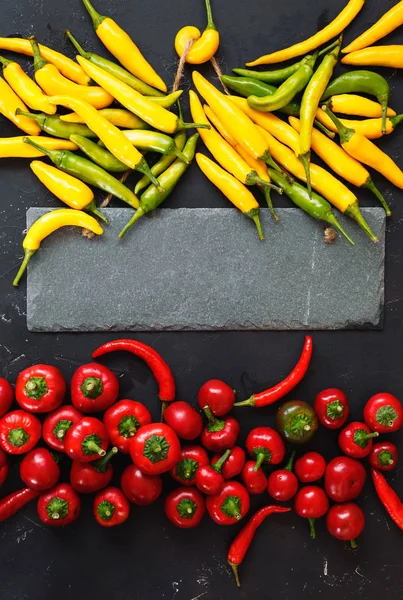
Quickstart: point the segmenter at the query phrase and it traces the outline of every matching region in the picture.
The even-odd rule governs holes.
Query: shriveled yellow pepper
[[[259,216],[260,210],[259,206],[253,195],[241,182],[203,154],[197,152],[196,159],[199,167],[206,176],[241,212],[254,221],[261,241],[265,238],[262,229]]]
[[[2,77],[0,77],[0,113],[15,124],[20,129],[30,135],[40,135],[41,130],[38,124],[33,120],[22,115],[16,115],[17,108],[25,112],[28,110],[26,106]]]
[[[58,209],[45,214],[41,217],[31,226],[26,235],[23,242],[24,254],[24,259],[18,272],[14,280],[13,285],[18,286],[19,282],[27,267],[32,257],[39,248],[43,240],[57,230],[65,226],[75,226],[89,230],[95,234],[99,235],[103,234],[103,230],[95,218],[81,211],[70,209]]]
[[[207,62],[213,58],[219,47],[220,41],[220,35],[214,22],[212,12],[210,0],[205,0],[208,20],[206,28],[202,35],[199,29],[193,26],[187,26],[181,29],[176,36],[175,41],[175,48],[179,57],[181,58],[187,49],[186,62],[190,64],[202,64]],[[189,50],[189,43],[194,43]]]
[[[371,27],[342,50],[343,53],[351,53],[370,46],[380,39],[389,34],[403,24],[403,0],[401,0],[387,12]]]
[[[137,46],[126,32],[111,18],[100,15],[94,8],[89,0],[83,0],[83,3],[87,10],[92,20],[97,35],[106,47],[111,53],[124,67],[134,75],[146,83],[164,92],[167,92],[167,86],[153,68],[144,57]]]
[[[368,139],[372,140],[381,138],[385,134],[382,132],[383,122],[381,118],[373,118],[375,119],[354,120],[340,119],[341,122],[345,127],[353,129]],[[332,131],[337,132],[337,128],[326,113],[320,107],[315,118]],[[396,116],[386,118],[386,135],[393,133],[397,126],[401,124],[403,120],[403,115],[396,115]]]
[[[99,111],[99,113],[111,123],[119,128],[128,129],[147,129],[149,128],[148,124],[129,111],[124,109],[112,108],[107,108]],[[67,122],[78,123],[84,123],[84,120],[80,116],[75,113],[70,113],[65,115],[60,116],[60,119]]]
[[[379,103],[362,96],[353,94],[339,94],[331,97],[328,102],[330,108],[333,112],[348,115],[372,118],[382,117],[382,107]],[[391,108],[387,108],[387,116],[391,117],[396,115],[396,112]]]
[[[349,54],[342,59],[342,63],[347,65],[366,66],[373,66],[388,67],[398,69],[403,68],[403,45],[389,45],[387,46],[375,46],[366,48]]]
[[[26,136],[16,136],[18,137],[0,138],[0,158],[35,158],[45,156],[42,152],[25,143]],[[52,138],[44,136],[28,136],[28,138],[37,143],[50,150],[61,150],[74,151],[78,149],[75,143],[68,140],[59,138]]]

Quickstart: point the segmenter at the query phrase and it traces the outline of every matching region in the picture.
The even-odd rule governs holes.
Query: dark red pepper
[[[364,421],[371,430],[381,433],[388,433],[397,431],[403,426],[403,407],[399,400],[394,396],[388,393],[381,393],[372,397],[367,403],[364,409]]]
[[[252,429],[248,435],[245,443],[247,451],[251,457],[255,458],[256,462],[255,468],[256,472],[262,464],[269,464],[276,465],[282,462],[285,456],[285,445],[280,435],[273,429],[269,427],[257,427],[259,428]]]
[[[20,477],[26,486],[34,490],[41,492],[49,489],[55,486],[58,482],[60,478],[60,469],[55,458],[47,448],[36,448],[26,454],[20,464]]]
[[[36,413],[48,413],[58,408],[62,403],[65,397],[66,391],[66,384],[63,376],[59,369],[50,365],[38,364],[30,367],[21,372],[17,378],[15,392],[17,402],[25,411]]]
[[[257,495],[261,494],[267,490],[267,478],[261,466],[256,472],[255,468],[256,464],[255,461],[247,461],[244,465],[242,472],[242,480],[248,492],[253,495]]]
[[[258,408],[270,405],[281,399],[296,387],[303,379],[308,369],[311,360],[313,343],[311,336],[306,336],[303,350],[299,361],[291,373],[282,381],[275,386],[261,393],[252,395],[248,400],[234,404],[234,406],[249,406]]]
[[[226,481],[219,494],[206,497],[206,507],[209,514],[213,521],[220,525],[231,525],[236,523],[242,519],[248,512],[250,507],[250,498],[249,494],[244,486],[236,481]]]
[[[396,445],[390,442],[382,442],[374,445],[369,456],[369,462],[372,467],[384,471],[390,471],[396,468],[398,461],[398,451]]]
[[[231,450],[230,454],[228,458],[225,462],[222,468],[221,472],[225,480],[226,479],[232,479],[239,475],[242,471],[246,458],[245,451],[239,446],[234,446]],[[215,454],[212,459],[211,464],[215,465],[217,461],[221,458],[221,454]]]
[[[323,477],[326,469],[326,462],[322,455],[316,452],[309,452],[297,459],[294,470],[299,480],[304,483],[311,483],[317,481]]]
[[[187,529],[196,527],[200,524],[205,512],[205,504],[203,496],[196,488],[183,487],[172,491],[167,497],[165,501],[165,513],[167,517],[172,523],[178,527]]]
[[[0,418],[4,416],[10,409],[14,398],[13,390],[9,382],[5,378],[0,378]]]
[[[128,519],[130,511],[130,506],[128,501],[123,493],[119,488],[113,487],[109,487],[97,494],[94,500],[93,510],[96,521],[101,525],[108,528],[122,524]]]
[[[8,476],[9,470],[9,466],[7,454],[2,450],[0,448],[0,486],[5,482]]]
[[[110,443],[118,448],[120,452],[127,454],[130,452],[130,442],[140,427],[152,423],[152,417],[150,412],[142,403],[128,399],[124,399],[109,408],[104,415],[103,421],[109,436]]]
[[[331,388],[324,390],[317,395],[314,402],[314,409],[321,424],[329,429],[340,429],[345,423],[349,415],[349,406],[347,397],[344,392],[335,388]]]
[[[108,368],[98,363],[91,363],[80,366],[72,376],[71,385],[71,397],[72,403],[76,408],[84,413],[91,413],[103,411],[107,409],[114,404],[118,397],[119,391],[119,384],[116,375]]]
[[[282,502],[288,501],[296,495],[299,487],[297,477],[292,471],[295,454],[295,450],[291,455],[290,459],[285,468],[280,470],[275,471],[270,474],[268,480],[268,493],[276,500]]]
[[[111,458],[119,451],[114,446],[104,457],[90,463],[85,463],[73,461],[70,472],[70,483],[74,490],[81,494],[86,494],[96,492],[108,486],[113,476],[113,468],[110,462]]]
[[[200,436],[203,428],[203,421],[201,416],[196,409],[186,402],[178,401],[170,404],[164,412],[164,420],[176,433],[179,437],[188,441],[194,440]]]
[[[376,491],[379,498],[391,518],[399,528],[403,530],[403,504],[402,502],[394,490],[390,486],[381,472],[375,469],[371,469],[371,474]]]
[[[320,487],[311,485],[302,487],[298,492],[295,498],[294,505],[295,512],[301,517],[308,519],[310,527],[310,534],[312,539],[316,539],[315,523],[316,519],[324,516],[327,512],[329,508],[329,500],[324,490]]]
[[[70,485],[66,483],[63,483],[58,485],[51,490],[41,495],[38,500],[37,509],[38,515],[40,519],[44,524],[54,526],[62,526],[67,525],[74,521],[78,518],[80,512],[81,504],[80,498]]]
[[[232,416],[225,419],[217,419],[210,414],[208,423],[203,429],[201,437],[201,442],[206,449],[212,452],[222,452],[233,447],[236,443],[240,432],[240,425]]]
[[[198,404],[201,409],[209,408],[211,412],[214,416],[219,417],[226,415],[233,408],[235,400],[235,393],[233,389],[224,382],[219,380],[210,380],[203,385],[199,391],[198,396]]]
[[[326,467],[324,484],[326,492],[330,499],[337,503],[346,502],[353,500],[359,496],[364,486],[366,479],[366,471],[362,463],[357,460],[344,456],[333,458]]]
[[[17,410],[6,414],[0,421],[0,447],[9,454],[23,454],[29,452],[38,442],[41,436],[41,424],[38,418],[31,414],[21,410]]]
[[[200,446],[186,446],[181,449],[181,451],[179,459],[176,465],[171,469],[170,473],[173,478],[184,486],[191,486],[195,485],[195,479],[196,473],[199,467],[209,464],[209,458],[205,449]]]
[[[197,488],[206,495],[215,495],[219,493],[224,484],[224,478],[221,473],[221,469],[230,454],[230,450],[226,450],[224,454],[220,458],[220,460],[216,462],[214,466],[206,465],[200,466],[197,470],[195,480]]]
[[[152,476],[144,474],[139,468],[134,465],[128,465],[124,471],[121,478],[121,486],[124,493],[130,502],[141,506],[152,504],[162,494],[162,478],[157,475]]]
[[[0,522],[2,522],[18,512],[19,510],[31,501],[39,496],[39,492],[32,490],[29,488],[24,488],[10,494],[4,498],[0,499]]]
[[[68,405],[64,405],[47,415],[43,424],[43,428],[42,433],[44,441],[53,449],[59,452],[65,452],[64,442],[65,436],[70,427],[82,419],[84,415],[78,411],[75,407]]]
[[[344,541],[350,541],[351,546],[353,549],[357,548],[356,538],[361,534],[365,526],[365,517],[361,508],[356,503],[346,503],[344,504],[337,504],[332,506],[327,514],[326,521],[327,528],[330,534],[337,539]]]
[[[139,467],[145,474],[152,475],[158,475],[168,471],[178,462],[180,455],[180,442],[174,430],[170,427],[162,423],[155,423],[141,427],[135,436],[131,441],[130,448],[131,457],[135,465]]]
[[[373,444],[372,438],[378,437],[380,433],[376,432],[371,433],[370,429],[365,423],[357,422],[353,422],[348,425],[340,432],[338,440],[341,450],[348,456],[352,458],[364,458],[370,454]]]
[[[105,456],[108,445],[108,435],[105,427],[101,421],[93,417],[85,417],[70,427],[65,436],[65,450],[68,456],[73,460],[80,462],[89,462],[97,460],[101,456]]]

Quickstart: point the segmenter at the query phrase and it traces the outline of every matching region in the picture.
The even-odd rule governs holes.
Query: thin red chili
[[[371,473],[377,494],[389,515],[398,527],[403,530],[403,504],[402,502],[396,493],[390,486],[381,472],[375,469],[371,469]]]
[[[4,521],[19,511],[23,507],[27,504],[34,499],[39,496],[39,492],[28,488],[23,488],[7,496],[0,501],[0,522]]]
[[[282,381],[275,386],[261,393],[252,395],[250,398],[242,402],[236,403],[233,406],[247,406],[259,408],[273,404],[285,396],[299,384],[304,377],[311,361],[313,346],[312,338],[310,336],[306,336],[303,350],[300,358],[296,366],[290,374]]]
[[[249,521],[243,528],[237,536],[231,545],[227,557],[228,562],[234,573],[238,587],[241,585],[239,580],[238,567],[242,563],[258,529],[265,519],[270,515],[274,513],[283,513],[288,512],[292,509],[280,506],[271,505],[263,508],[256,512]]]

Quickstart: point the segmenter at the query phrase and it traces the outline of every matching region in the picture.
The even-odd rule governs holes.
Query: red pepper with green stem
[[[304,444],[309,442],[316,433],[318,429],[318,420],[315,412],[311,406],[305,402],[299,401],[290,401],[283,404],[276,413],[276,428],[286,441],[295,444]]]
[[[326,468],[324,483],[326,492],[330,499],[338,503],[347,502],[355,499],[360,495],[364,486],[366,479],[366,471],[362,463],[357,460],[344,456],[333,458],[329,463]]]
[[[326,462],[322,455],[316,452],[308,452],[297,460],[295,464],[295,472],[299,480],[304,483],[311,483],[320,480],[325,473],[326,467]]]
[[[373,446],[373,447],[369,456],[369,462],[372,467],[378,469],[382,471],[390,471],[396,468],[398,461],[398,453],[397,448],[394,443],[388,442],[382,442]]]
[[[62,483],[55,487],[51,490],[41,495],[38,500],[37,509],[38,515],[40,519],[45,525],[56,526],[62,526],[67,525],[74,521],[78,518],[80,512],[81,504],[80,498],[70,485],[66,483]]]
[[[214,418],[209,409],[205,409],[209,422],[204,428],[201,435],[201,443],[206,449],[212,452],[222,452],[233,447],[236,443],[240,432],[240,425],[232,416],[225,419],[218,419]]]
[[[50,412],[58,408],[63,402],[66,392],[66,384],[62,373],[55,367],[49,365],[39,364],[30,367],[21,372],[18,377],[16,383],[16,399],[21,408],[29,412],[38,413],[45,413]]]
[[[356,538],[361,534],[365,526],[365,517],[361,508],[356,503],[345,503],[332,506],[327,514],[326,521],[327,528],[331,536],[343,541],[350,541],[351,547],[356,550],[357,546]]]
[[[104,415],[103,421],[108,433],[110,443],[118,448],[121,453],[129,454],[130,450],[130,442],[141,426],[152,424],[152,417],[150,412],[142,403],[126,399],[118,402],[107,410]]]
[[[57,462],[57,458],[46,448],[38,448],[32,450],[26,454],[20,464],[20,477],[24,484],[31,489],[41,492],[49,489],[55,486],[58,482],[60,478],[60,469]]]
[[[207,465],[200,466],[197,470],[195,480],[197,488],[206,495],[215,495],[219,493],[224,484],[224,478],[221,473],[221,469],[230,454],[230,450],[226,450],[219,460],[213,466]]]
[[[327,512],[329,508],[329,500],[324,490],[317,486],[305,486],[299,490],[295,498],[294,505],[295,512],[301,517],[308,519],[310,527],[311,536],[312,540],[316,538],[315,523],[316,519],[323,517]]]
[[[0,378],[0,418],[4,416],[10,409],[14,398],[14,393],[12,388],[9,382],[5,378]]]
[[[106,451],[108,447],[108,435],[105,427],[101,421],[92,417],[84,417],[69,429],[65,437],[65,450],[68,456],[73,460],[80,462],[91,462],[106,455]]]
[[[39,442],[41,435],[41,424],[38,418],[31,414],[21,410],[17,410],[6,414],[0,421],[0,446],[2,450],[9,454],[23,454],[29,452]]]
[[[288,501],[296,495],[299,486],[297,478],[292,471],[294,461],[296,452],[294,451],[291,456],[289,461],[284,469],[275,471],[271,473],[268,479],[268,487],[267,487],[269,495],[273,497],[276,501],[284,502]]]
[[[143,506],[152,504],[162,494],[162,478],[157,475],[152,476],[144,474],[136,465],[128,465],[124,471],[121,478],[121,486],[124,493],[128,500],[134,504]]]
[[[205,502],[201,493],[195,488],[182,487],[171,492],[167,497],[165,501],[165,513],[167,517],[172,523],[178,527],[187,529],[196,527],[200,524],[205,512]]]
[[[200,446],[187,446],[182,448],[178,462],[170,471],[170,473],[173,478],[184,486],[190,486],[195,485],[195,479],[197,470],[201,467],[209,465],[209,458],[205,449]]]
[[[94,500],[93,511],[96,521],[101,525],[108,528],[122,524],[128,519],[130,511],[130,506],[128,501],[123,493],[119,488],[113,487],[109,487],[97,494]]]
[[[242,519],[248,513],[250,506],[250,497],[245,487],[237,481],[226,481],[219,494],[206,497],[206,508],[211,518],[219,525],[233,525]]]
[[[75,491],[81,494],[87,494],[99,491],[109,485],[113,475],[113,468],[110,462],[112,458],[118,453],[117,447],[113,447],[104,457],[90,463],[86,463],[73,461],[70,472],[70,484]]]
[[[167,425],[159,423],[142,426],[135,436],[131,441],[130,448],[130,454],[134,464],[142,470],[146,475],[158,475],[167,472],[178,462],[180,455],[180,442],[174,430]]]
[[[256,472],[255,468],[256,464],[254,461],[247,461],[244,465],[242,472],[242,480],[248,492],[252,495],[257,495],[261,494],[266,491],[267,487],[267,478],[261,466]]]
[[[64,405],[47,415],[43,424],[42,436],[45,442],[53,449],[59,452],[65,452],[64,442],[65,436],[70,427],[82,419],[84,415],[78,411],[74,406]]]
[[[91,363],[81,366],[76,370],[72,377],[70,388],[71,388],[71,397],[72,403],[76,408],[84,413],[90,413],[104,411],[114,404],[118,397],[119,391],[119,384],[116,376],[109,368],[97,363]]]
[[[275,465],[279,464],[284,460],[285,452],[285,446],[283,441],[279,434],[273,429],[269,427],[257,427],[259,428],[252,429],[248,435],[245,442],[246,448],[251,457],[255,458],[256,462],[255,467],[255,471],[258,471],[262,464],[268,464]]]
[[[212,414],[217,417],[220,417],[225,415],[233,408],[235,400],[235,393],[233,389],[224,382],[219,380],[208,380],[200,389],[198,395],[198,404],[201,409],[209,408]]]
[[[364,409],[364,420],[367,426],[373,431],[381,433],[388,433],[397,431],[403,426],[403,407],[399,400],[394,396],[388,393],[381,393],[372,397],[367,403]]]
[[[372,439],[379,436],[379,432],[371,432],[369,428],[365,423],[357,422],[353,422],[348,425],[340,432],[338,441],[341,449],[348,457],[360,459],[369,455],[372,449],[373,443]]]
[[[0,522],[3,522],[23,508],[27,504],[39,496],[39,492],[36,491],[29,488],[24,488],[10,494],[4,498],[0,499]]]
[[[5,482],[8,476],[9,470],[9,466],[7,454],[2,450],[0,448],[0,486]]]
[[[378,469],[371,469],[372,479],[378,496],[385,508],[391,518],[399,528],[403,530],[403,504],[402,502],[396,493],[387,482],[383,474]]]
[[[164,420],[176,433],[179,437],[188,441],[194,440],[200,436],[203,428],[203,421],[201,416],[196,409],[186,402],[178,401],[169,404],[164,413]]]
[[[340,429],[345,423],[349,415],[349,407],[346,395],[340,390],[333,388],[325,389],[317,395],[314,402],[314,409],[321,424],[329,429]]]
[[[231,450],[229,455],[227,459],[222,467],[221,472],[225,480],[226,479],[233,479],[241,473],[245,463],[246,458],[245,451],[239,446],[234,446]],[[211,464],[214,466],[221,458],[221,454],[217,454],[212,457]]]

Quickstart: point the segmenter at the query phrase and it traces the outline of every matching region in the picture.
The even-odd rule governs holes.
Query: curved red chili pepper
[[[385,508],[391,518],[399,528],[403,530],[403,504],[402,502],[394,490],[390,486],[381,472],[375,469],[371,469],[371,473],[374,485],[378,496]]]
[[[0,522],[4,521],[13,515],[17,512],[24,506],[32,500],[39,496],[39,492],[28,488],[24,488],[7,496],[0,501]]]
[[[297,364],[291,373],[282,381],[275,386],[261,393],[252,395],[250,398],[242,402],[237,403],[233,406],[249,406],[258,408],[271,405],[285,396],[301,382],[305,375],[309,366],[312,355],[313,343],[311,336],[306,336],[303,350],[300,358]]]

